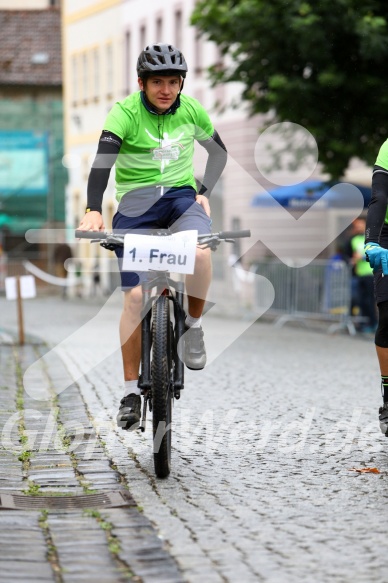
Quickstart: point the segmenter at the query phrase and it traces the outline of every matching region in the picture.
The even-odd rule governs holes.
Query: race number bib
[[[146,271],[150,270],[163,271],[169,271],[175,273],[194,274],[195,258],[198,233],[195,229],[164,236],[128,234],[124,239],[124,250],[122,267],[124,271]]]

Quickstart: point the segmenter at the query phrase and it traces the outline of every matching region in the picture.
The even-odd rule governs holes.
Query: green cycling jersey
[[[123,140],[116,163],[116,198],[119,202],[125,194],[135,189],[153,185],[162,185],[168,187],[191,186],[196,189],[193,164],[194,148],[194,141],[208,141],[214,133],[214,128],[206,111],[197,100],[185,95],[180,95],[180,105],[174,114],[159,115],[149,112],[143,104],[140,91],[132,94],[115,104],[106,118],[104,129],[112,132]]]
[[[375,164],[387,170],[388,172],[388,140],[386,140],[382,145],[379,151],[379,153]],[[385,224],[388,224],[388,207],[387,205],[387,210],[385,218]]]

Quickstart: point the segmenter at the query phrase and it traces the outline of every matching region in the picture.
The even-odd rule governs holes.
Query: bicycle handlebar
[[[222,240],[230,238],[243,238],[251,236],[251,230],[240,230],[238,231],[223,231],[216,233],[210,233],[198,236],[202,238],[213,236]],[[101,231],[89,231],[75,230],[75,238],[92,239],[107,239],[108,233]]]
[[[241,230],[237,231],[222,231],[218,233],[216,233],[212,234],[218,237],[218,238],[222,240],[229,239],[243,238],[250,237],[251,235],[251,231],[249,230]]]
[[[88,231],[76,230],[75,233],[75,238],[92,239],[90,240],[99,239],[106,239],[108,235],[106,232],[100,231]]]
[[[98,242],[99,240],[102,246],[112,249],[116,246],[123,246],[125,233],[109,233],[101,231],[89,231],[75,230],[75,237],[79,239],[86,239]],[[232,242],[235,239],[249,237],[251,236],[251,230],[239,230],[237,231],[222,231],[217,233],[199,234],[198,237],[198,243],[203,246],[203,245],[211,247],[213,250],[217,247],[221,240]],[[108,241],[105,243],[101,243],[106,240]]]

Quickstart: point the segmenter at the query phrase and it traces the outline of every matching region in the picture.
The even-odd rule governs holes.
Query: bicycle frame
[[[184,283],[174,280],[170,277],[168,272],[155,272],[154,277],[150,277],[142,283],[142,292],[143,296],[142,305],[141,344],[141,371],[139,377],[138,385],[144,398],[143,414],[140,426],[141,431],[145,431],[147,400],[151,406],[150,398],[151,382],[151,356],[152,338],[151,321],[152,305],[156,298],[162,295],[166,295],[173,305],[175,326],[174,325],[173,358],[174,362],[173,395],[175,399],[180,399],[180,392],[184,387],[184,364],[178,355],[177,345],[185,330],[184,291]],[[156,292],[152,293],[155,288]]]

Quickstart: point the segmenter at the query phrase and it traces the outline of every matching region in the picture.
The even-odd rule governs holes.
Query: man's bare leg
[[[198,370],[203,369],[206,363],[206,353],[203,338],[203,332],[199,322],[191,322],[201,318],[205,303],[207,294],[211,281],[212,272],[211,259],[211,249],[197,249],[195,271],[193,275],[186,276],[186,288],[188,296],[188,315],[191,320],[189,331],[184,335],[185,343],[185,352],[184,361],[187,367],[191,369]]]
[[[127,381],[137,380],[139,372],[141,349],[141,319],[142,297],[141,287],[139,286],[125,292],[123,310],[120,322],[120,338],[123,364],[124,380]]]
[[[126,386],[126,396],[122,399],[117,419],[117,424],[124,429],[137,428],[140,417],[140,405],[141,401],[137,384],[141,354],[141,323],[142,291],[140,285],[126,292],[124,296],[124,304],[120,322],[120,337],[124,378]]]
[[[195,267],[194,274],[186,276],[186,289],[188,296],[188,314],[194,318],[200,318],[202,314],[205,303],[208,290],[210,286],[212,275],[211,250],[197,248]]]

